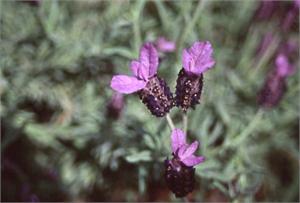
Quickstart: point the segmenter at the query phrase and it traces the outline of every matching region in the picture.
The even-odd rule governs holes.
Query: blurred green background
[[[125,104],[119,118],[110,117],[108,108],[113,92],[109,85],[113,74],[129,74],[129,61],[136,58],[141,44],[147,41],[155,42],[158,37],[163,36],[176,43],[177,49],[171,53],[161,53],[159,75],[164,77],[174,93],[177,75],[181,67],[181,50],[198,40],[212,42],[216,66],[205,74],[201,104],[193,111],[188,111],[188,141],[199,140],[202,145],[196,154],[206,156],[206,161],[196,167],[196,189],[188,197],[189,201],[239,202],[270,201],[299,202],[299,70],[299,9],[293,1],[278,1],[263,11],[264,2],[254,1],[129,1],[122,0],[104,1],[66,1],[44,0],[39,2],[1,1],[1,55],[0,59],[1,129],[1,201],[180,201],[169,190],[164,181],[164,159],[171,156],[170,141],[170,131],[165,119],[152,116],[136,95],[125,95]],[[270,109],[262,109],[257,105],[256,96],[264,83],[267,73],[274,69],[274,61],[280,47],[289,40],[298,45],[290,60],[298,68],[295,74],[287,78],[287,89],[279,105]],[[177,108],[172,108],[171,114],[176,126],[182,128],[181,114]],[[292,23],[288,29],[282,27],[282,21],[292,12],[296,12]],[[262,51],[258,51],[267,32],[271,34],[273,40]]]

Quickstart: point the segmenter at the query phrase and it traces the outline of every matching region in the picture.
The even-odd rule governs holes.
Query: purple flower
[[[160,117],[164,116],[174,105],[173,96],[169,88],[164,80],[157,76],[158,63],[158,55],[157,51],[154,46],[150,43],[146,43],[141,47],[140,53],[139,60],[133,60],[130,65],[133,76],[122,75],[118,75],[113,77],[111,83],[111,88],[120,93],[128,94],[138,92],[139,96],[142,101],[147,107],[154,116]]]
[[[280,49],[279,47],[278,53],[280,53],[290,57],[294,55],[298,58],[298,54],[297,52],[299,48],[298,42],[297,40],[289,39],[288,41],[280,45]]]
[[[289,63],[288,59],[285,55],[281,54],[279,54],[276,58],[275,65],[276,63],[276,71],[278,75],[278,76],[282,77],[286,77],[293,74],[295,71],[293,66]]]
[[[202,156],[195,156],[194,154],[197,149],[199,144],[198,141],[194,141],[193,143],[189,145],[186,141],[186,134],[180,129],[175,129],[172,131],[171,140],[171,145],[173,154],[177,157],[179,161],[181,161],[184,165],[188,166],[192,166],[191,167],[199,164],[203,162],[204,161],[204,157]]]
[[[173,129],[171,137],[171,143],[173,158],[170,160],[167,159],[165,162],[165,179],[168,186],[173,193],[175,193],[176,197],[183,197],[194,190],[194,181],[195,183],[194,176],[195,170],[194,166],[203,162],[205,157],[199,156],[195,156],[194,154],[198,147],[199,143],[196,141],[191,144],[190,145],[186,143],[186,134],[179,129]]]
[[[158,66],[158,55],[157,51],[154,46],[150,43],[145,43],[142,47],[140,51],[140,53],[139,60],[133,60],[130,65],[131,70],[133,74],[133,76],[122,75],[118,75],[113,77],[111,83],[111,88],[118,92],[126,94],[128,94],[139,91],[145,87],[150,78],[156,75]]]
[[[202,90],[203,82],[203,73],[209,69],[212,68],[215,62],[212,56],[213,52],[212,45],[208,42],[195,42],[190,49],[183,49],[182,59],[183,67],[178,75],[176,87],[176,105],[181,107],[185,112],[190,107],[194,108],[199,103]]]
[[[215,63],[215,62],[212,57],[213,50],[211,45],[210,42],[206,41],[207,42],[195,42],[192,46],[191,48],[183,50],[182,59],[183,66],[186,72],[191,73],[198,75],[202,74],[203,73],[209,69],[212,68]]]
[[[289,63],[288,59],[285,55],[281,54],[280,54],[276,57],[275,64],[275,69],[273,70],[268,74],[264,84],[262,88],[259,92],[257,96],[257,101],[260,106],[267,108],[276,107],[274,106],[278,105],[287,89],[286,80],[287,76],[288,76],[292,75],[295,71],[293,66]]]
[[[299,8],[300,6],[300,0],[294,0],[294,3],[295,7]]]
[[[118,119],[119,118],[124,107],[124,98],[123,94],[121,94],[117,92],[115,92],[112,97],[107,106],[107,110],[106,115],[111,118],[116,119]]]
[[[260,19],[269,19],[272,15],[273,14],[275,9],[278,5],[278,3],[276,1],[264,0],[260,2],[260,5],[257,12],[256,16]]]
[[[291,30],[290,29],[293,25],[294,24],[295,26],[298,25],[298,22],[297,22],[299,14],[299,8],[297,6],[293,6],[295,7],[292,7],[289,11],[288,10],[286,15],[282,22],[282,29],[285,31]]]
[[[286,85],[285,78],[279,77],[277,73],[273,71],[270,73],[269,73],[266,79],[262,88],[259,92],[257,96],[257,101],[260,106],[266,108],[270,108],[274,107],[279,104],[286,90]]]
[[[159,37],[156,42],[155,44],[157,48],[160,52],[171,52],[175,51],[176,47],[176,43],[172,41],[168,41],[167,39],[163,37]]]

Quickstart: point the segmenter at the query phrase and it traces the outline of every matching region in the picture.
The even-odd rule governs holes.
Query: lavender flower
[[[120,93],[127,94],[138,92],[139,96],[142,101],[146,105],[153,115],[160,117],[164,116],[173,106],[173,97],[171,92],[165,81],[157,76],[158,63],[158,55],[157,51],[154,46],[150,43],[146,43],[141,47],[140,53],[139,60],[133,60],[130,65],[133,76],[122,75],[118,75],[113,77],[111,83],[111,88],[115,90]]]
[[[299,45],[297,40],[289,39],[289,40],[281,45],[278,51],[278,53],[280,53],[290,57],[294,55],[298,58],[298,54],[297,52],[299,49]]]
[[[108,118],[109,117],[113,119],[117,119],[119,118],[124,107],[124,95],[117,92],[115,93],[114,93],[112,97],[107,106],[107,110],[106,114]]]
[[[276,67],[276,74],[281,77],[284,78],[291,75],[295,72],[294,66],[293,66],[289,63],[288,59],[285,55],[281,54],[279,54],[276,59],[275,63]]]
[[[186,143],[186,134],[182,130],[178,129],[173,129],[171,137],[171,142],[172,152],[173,158],[170,160],[166,159],[165,164],[166,169],[165,172],[165,179],[170,190],[175,193],[176,197],[184,197],[194,189],[194,176],[195,170],[193,167],[203,162],[205,158],[201,156],[195,156],[194,154],[197,149],[199,144],[198,141],[195,141],[190,145]]]
[[[213,50],[210,42],[195,42],[190,49],[184,49],[182,57],[183,69],[179,72],[177,80],[176,91],[176,102],[177,106],[180,106],[185,112],[190,107],[194,108],[195,105],[199,103],[200,98],[203,84],[203,73],[209,69],[212,68],[215,63],[214,59],[212,58]]]
[[[171,52],[175,51],[176,47],[176,43],[172,41],[168,41],[167,39],[163,37],[159,37],[156,42],[155,44],[157,49],[159,50],[157,51],[164,52]]]
[[[296,8],[299,8],[300,6],[300,0],[294,0],[294,4]]]
[[[296,28],[299,23],[298,19],[299,13],[299,2],[295,1],[294,2],[294,3],[289,9],[286,13],[286,15],[283,19],[282,24],[282,29],[285,31],[289,31],[293,24],[294,24]]]
[[[282,98],[287,88],[286,85],[286,77],[294,73],[294,68],[289,62],[286,56],[282,54],[280,54],[276,57],[275,66],[276,66],[275,70],[271,71],[268,75],[264,84],[262,88],[258,94],[257,99],[259,105],[266,108],[270,108],[275,106],[278,105]]]
[[[259,7],[256,15],[258,18],[259,19],[268,19],[273,15],[275,8],[279,5],[277,5],[278,3],[276,1],[264,0],[260,2],[260,6]]]

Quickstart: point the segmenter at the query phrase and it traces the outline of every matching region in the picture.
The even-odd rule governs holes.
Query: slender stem
[[[163,29],[167,30],[168,26],[168,23],[171,22],[168,16],[168,14],[165,7],[164,6],[164,2],[159,0],[155,0],[154,2],[156,5],[160,19],[161,19],[163,27]]]
[[[177,57],[179,57],[181,51],[183,46],[183,44],[189,33],[190,33],[194,26],[197,21],[198,18],[200,14],[202,9],[204,8],[204,3],[206,3],[202,0],[203,1],[198,1],[198,4],[193,14],[192,18],[186,25],[183,30],[183,31],[176,44],[178,44]]]
[[[186,134],[187,134],[188,126],[188,121],[187,112],[183,112],[182,117],[183,115],[183,129],[185,133]]]
[[[169,126],[171,130],[175,129],[175,127],[173,122],[169,114],[166,114],[166,118]]]
[[[139,1],[136,1],[136,7],[134,12],[133,29],[134,38],[135,46],[135,50],[137,53],[139,49],[141,44],[141,38],[140,23],[141,14],[144,7],[145,1],[143,0]]]

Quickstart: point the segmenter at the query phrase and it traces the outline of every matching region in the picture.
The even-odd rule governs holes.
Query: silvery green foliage
[[[255,101],[257,92],[263,83],[267,71],[273,67],[273,57],[280,42],[288,38],[297,39],[298,32],[293,31],[286,33],[279,30],[277,21],[256,22],[252,19],[259,2],[217,1],[178,1],[174,2],[152,1],[55,1],[45,0],[36,8],[19,2],[1,1],[1,55],[0,59],[1,71],[0,83],[1,105],[1,120],[23,133],[12,133],[16,130],[7,130],[2,140],[2,152],[22,136],[26,136],[39,149],[32,158],[32,162],[46,168],[51,167],[57,169],[61,186],[68,194],[70,200],[82,199],[100,201],[128,201],[147,200],[147,195],[155,183],[162,183],[163,161],[170,152],[170,131],[164,119],[155,119],[141,104],[137,96],[127,97],[122,117],[118,120],[107,119],[105,115],[107,104],[113,93],[109,86],[112,75],[116,73],[129,73],[128,60],[137,58],[140,45],[146,41],[155,41],[160,35],[176,41],[177,51],[161,57],[160,74],[167,80],[174,92],[177,74],[181,67],[181,55],[182,49],[196,40],[203,39],[213,43],[216,67],[205,75],[201,104],[193,111],[188,112],[188,133],[192,140],[200,140],[201,145],[199,154],[204,155],[207,161],[196,167],[195,176],[199,184],[193,194],[196,201],[205,201],[205,194],[214,189],[218,189],[231,201],[253,201],[257,192],[266,188],[268,192],[264,201],[294,201],[298,196],[299,187],[298,166],[299,154],[297,141],[294,137],[298,137],[299,82],[296,74],[287,79],[287,91],[280,104],[276,108],[267,111],[259,109]],[[282,185],[280,177],[267,158],[274,152],[284,154],[283,164],[289,164],[292,178],[288,185]],[[276,33],[275,40],[261,57],[255,57],[256,48],[265,31],[266,27]],[[181,126],[180,111],[175,109],[172,113],[176,125]],[[96,191],[101,191],[102,196],[93,199],[92,194]],[[45,114],[45,108],[49,109],[49,113]],[[282,164],[275,161],[275,166]],[[112,199],[117,196],[121,199]]]

